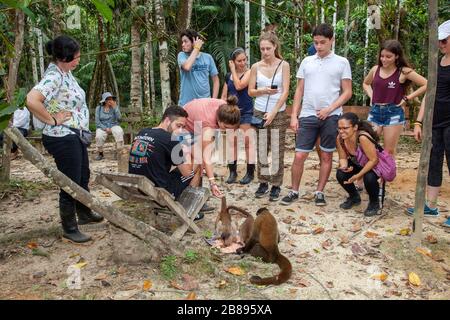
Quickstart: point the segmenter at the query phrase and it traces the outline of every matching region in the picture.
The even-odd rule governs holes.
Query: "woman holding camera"
[[[75,40],[65,35],[61,35],[46,44],[46,50],[53,58],[40,82],[28,93],[26,103],[28,108],[36,118],[45,123],[42,136],[42,142],[47,151],[53,156],[58,169],[76,183],[89,192],[88,186],[90,175],[89,163],[87,147],[73,130],[89,130],[89,111],[86,103],[84,90],[80,87],[71,72],[76,68],[80,60],[80,46]],[[79,232],[78,225],[99,222],[103,220],[101,216],[71,197],[68,193],[60,189],[59,206],[60,214],[63,230],[63,237],[73,242],[79,243],[89,241],[91,237]]]
[[[263,127],[257,130],[258,142],[258,162],[257,173],[259,182],[259,186],[255,194],[256,198],[262,198],[269,190],[269,182],[273,185],[270,191],[270,201],[276,201],[279,197],[283,180],[284,168],[285,135],[287,126],[286,116],[284,112],[286,108],[286,102],[289,91],[289,86],[290,68],[288,63],[282,59],[280,52],[280,43],[274,31],[267,31],[262,33],[259,39],[259,43],[261,55],[261,60],[253,65],[251,68],[248,92],[251,97],[255,97],[254,112],[254,117],[262,118],[264,122]],[[272,152],[272,166],[269,170],[268,159],[268,155],[271,148],[270,145],[273,145]]]

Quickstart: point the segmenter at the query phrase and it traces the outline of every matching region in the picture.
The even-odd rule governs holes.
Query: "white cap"
[[[447,21],[441,24],[438,28],[438,40],[443,40],[450,36],[450,20],[447,20]]]
[[[106,92],[102,94],[102,98],[100,102],[100,104],[103,104],[106,100],[107,99],[111,97],[112,98],[115,100],[116,100],[116,97],[111,94],[110,92]]]

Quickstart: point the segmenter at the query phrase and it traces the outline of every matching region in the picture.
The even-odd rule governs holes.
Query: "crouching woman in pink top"
[[[194,139],[192,156],[194,163],[202,163],[209,181],[212,194],[217,197],[222,197],[222,193],[215,182],[214,173],[214,168],[212,163],[212,159],[215,135],[217,129],[225,130],[228,129],[236,130],[239,126],[240,122],[240,110],[237,104],[238,100],[236,96],[229,96],[226,101],[221,99],[207,98],[195,99],[185,105],[184,108],[188,113],[188,117],[186,123],[186,128]]]

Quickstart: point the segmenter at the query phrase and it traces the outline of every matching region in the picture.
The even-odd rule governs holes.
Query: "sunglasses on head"
[[[448,39],[446,38],[447,39],[439,40],[440,44],[441,43],[445,45],[447,44]]]

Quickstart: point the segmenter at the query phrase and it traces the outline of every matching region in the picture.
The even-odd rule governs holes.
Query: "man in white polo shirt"
[[[292,191],[282,199],[281,203],[287,205],[298,199],[298,192],[304,167],[304,163],[310,153],[313,149],[317,139],[320,138],[320,155],[321,161],[318,185],[315,194],[315,202],[318,207],[326,205],[325,197],[323,191],[332,169],[332,155],[336,148],[337,122],[339,116],[342,112],[342,106],[352,97],[352,85],[350,64],[346,58],[334,54],[331,49],[334,39],[333,28],[327,24],[322,24],[314,29],[313,34],[314,46],[317,51],[315,55],[307,57],[303,60],[297,73],[297,85],[293,105],[290,126],[297,133],[296,142],[296,154],[291,168],[292,182]],[[299,119],[297,117],[301,108]]]

